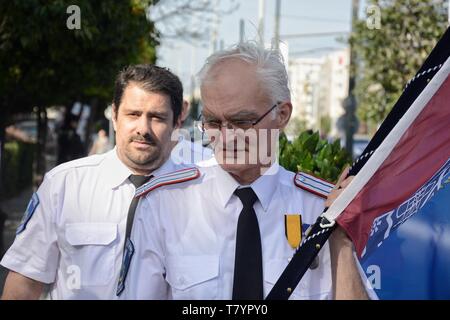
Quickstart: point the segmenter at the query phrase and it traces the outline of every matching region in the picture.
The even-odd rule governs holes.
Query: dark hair
[[[169,96],[174,117],[173,124],[175,124],[181,113],[183,101],[183,88],[181,82],[178,77],[171,72],[168,68],[163,68],[150,64],[130,65],[121,71],[120,71],[116,79],[113,99],[114,107],[117,111],[121,103],[123,94],[126,88],[130,82],[136,82],[143,90],[150,92],[162,93]]]

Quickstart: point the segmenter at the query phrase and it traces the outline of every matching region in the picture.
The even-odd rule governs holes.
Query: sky
[[[280,32],[281,36],[286,35],[325,32],[349,32],[350,28],[351,8],[351,0],[281,0],[281,15]],[[169,68],[177,74],[182,81],[187,95],[190,91],[191,75],[198,72],[207,57],[211,53],[210,46],[206,43],[193,45],[182,40],[163,40],[158,50],[158,64]],[[221,16],[218,32],[218,38],[223,41],[225,49],[239,42],[239,23],[242,18],[245,23],[245,38],[249,40],[256,40],[257,36],[258,16],[258,10],[259,0],[235,0],[239,5],[238,9],[229,15]],[[281,40],[289,46],[290,57],[319,57],[329,52],[330,48],[341,48],[346,45],[336,40],[337,36],[328,36],[326,37],[316,37],[289,39]],[[265,0],[264,39],[268,45],[274,36],[275,7],[276,0]],[[230,0],[220,0],[222,9],[228,7]],[[319,48],[328,48],[323,50],[316,50]]]

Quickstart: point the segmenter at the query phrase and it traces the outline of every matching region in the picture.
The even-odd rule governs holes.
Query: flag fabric
[[[450,145],[450,27],[443,35],[418,72],[407,84],[402,94],[360,157],[353,163],[349,175],[356,176],[330,207],[326,209],[311,228],[271,291],[267,296],[268,300],[288,299],[292,291],[298,284],[337,225],[345,229],[354,244],[364,272],[378,297],[382,299],[450,299],[450,193],[449,189]]]
[[[352,182],[324,215],[331,220],[336,219],[337,223],[346,230],[355,245],[358,257],[371,285],[380,299],[450,299],[450,58],[450,34],[448,29],[431,58],[427,60],[427,68],[422,68],[405,91],[409,90],[393,109],[394,114],[399,109],[404,110],[396,121],[385,124],[391,126],[383,139],[373,142],[377,146],[367,149],[362,157],[370,157],[361,168]]]

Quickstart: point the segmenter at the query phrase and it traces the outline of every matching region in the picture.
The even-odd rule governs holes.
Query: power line
[[[327,32],[311,33],[293,34],[285,35],[281,35],[280,38],[285,39],[305,38],[316,37],[323,37],[334,36],[343,35],[347,35],[350,33],[347,31],[339,31],[335,32]]]
[[[320,47],[318,48],[314,48],[306,50],[302,50],[298,51],[289,52],[289,55],[301,55],[323,51],[331,51],[343,49],[344,48],[334,47]]]
[[[294,19],[305,20],[317,22],[332,22],[349,24],[349,22],[348,20],[336,19],[325,18],[315,17],[306,16],[288,15],[282,15],[283,18]]]

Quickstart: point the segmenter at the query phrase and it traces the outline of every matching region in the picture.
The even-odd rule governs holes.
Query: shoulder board
[[[200,176],[200,171],[194,167],[183,169],[155,177],[137,189],[135,193],[135,197],[140,197],[162,186],[180,183],[196,179]]]
[[[294,182],[296,186],[307,191],[316,195],[323,198],[327,198],[328,194],[330,193],[334,186],[334,184],[322,179],[306,173],[302,172],[298,172],[294,178]]]

